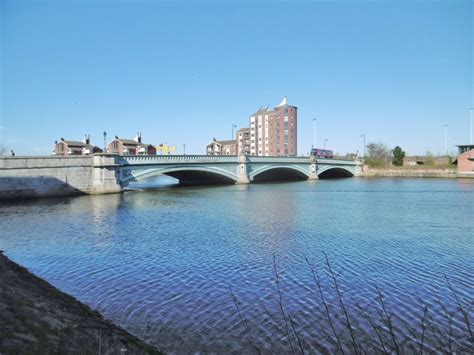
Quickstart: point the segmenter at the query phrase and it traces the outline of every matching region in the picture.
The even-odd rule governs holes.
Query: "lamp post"
[[[326,149],[326,144],[328,141],[328,139],[324,138],[324,149]]]
[[[366,134],[364,133],[363,135],[362,133],[360,137],[363,138],[363,157],[365,160],[366,152]]]
[[[474,144],[473,143],[473,113],[474,107],[470,107],[472,108],[469,108],[470,112],[470,145]]]
[[[316,148],[316,123],[317,119],[313,119],[313,143],[312,148]]]
[[[444,136],[445,154],[443,155],[447,156],[447,130],[448,124],[445,124],[443,125],[444,129]]]
[[[186,144],[183,144],[183,155],[186,155]]]
[[[236,126],[238,125],[232,124],[232,133],[231,140],[235,139],[234,138],[234,128],[238,127]]]
[[[104,130],[103,134],[104,140],[104,148],[103,152],[105,153],[107,152],[106,139],[107,132]]]

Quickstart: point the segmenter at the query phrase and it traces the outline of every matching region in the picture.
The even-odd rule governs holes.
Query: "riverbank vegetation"
[[[346,296],[337,272],[333,268],[328,257],[325,253],[323,268],[318,268],[311,260],[306,259],[314,286],[313,293],[319,304],[311,318],[322,320],[314,324],[320,336],[307,338],[295,318],[285,305],[282,289],[282,280],[275,256],[273,262],[275,281],[275,298],[279,309],[281,334],[275,334],[275,338],[280,337],[285,352],[293,354],[328,353],[333,354],[428,354],[434,353],[457,354],[471,353],[474,348],[474,326],[472,322],[474,303],[472,299],[469,303],[463,302],[445,275],[446,290],[453,302],[449,304],[438,299],[441,313],[433,311],[423,299],[419,298],[419,311],[416,320],[409,324],[390,309],[383,290],[377,287],[377,297],[364,305]],[[250,348],[257,354],[266,353],[252,333],[252,325],[247,319],[238,298],[238,291],[230,289],[231,295]]]

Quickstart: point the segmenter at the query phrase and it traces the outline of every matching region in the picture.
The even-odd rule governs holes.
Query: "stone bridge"
[[[361,175],[362,171],[361,164],[353,161],[326,159],[317,159],[310,157],[265,157],[243,156],[180,155],[182,156],[117,156],[112,166],[115,170],[117,179],[121,186],[126,186],[132,181],[137,181],[155,175],[167,175],[179,179],[181,184],[247,183],[274,180],[283,180],[314,179],[330,177],[345,177]]]
[[[179,179],[181,184],[200,184],[247,183],[272,180],[314,179],[330,177],[362,175],[361,164],[352,161],[316,159],[308,157],[296,157],[292,158],[276,157],[186,155],[182,156],[122,156],[107,154],[97,154],[88,156],[32,156],[0,157],[0,200],[6,199],[29,198],[52,196],[64,196],[80,194],[97,194],[121,192],[131,181],[137,181],[156,175],[168,175]]]

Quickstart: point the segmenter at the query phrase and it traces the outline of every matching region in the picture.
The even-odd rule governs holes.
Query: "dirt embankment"
[[[96,311],[72,297],[60,291],[45,281],[37,277],[24,268],[13,262],[0,252],[0,354],[153,354],[160,354],[155,348],[106,320]]]

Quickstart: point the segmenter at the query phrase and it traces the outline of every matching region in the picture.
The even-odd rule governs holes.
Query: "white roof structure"
[[[287,96],[284,96],[282,100],[278,106],[276,107],[280,107],[288,105],[287,100]]]

